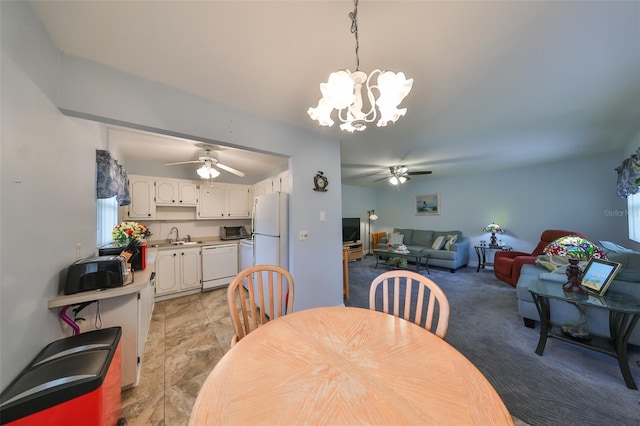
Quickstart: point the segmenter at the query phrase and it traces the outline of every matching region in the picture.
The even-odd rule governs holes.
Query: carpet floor
[[[526,328],[518,313],[515,289],[497,279],[491,270],[476,271],[470,267],[462,268],[453,273],[446,269],[432,267],[429,275],[425,269],[420,273],[429,277],[443,289],[449,301],[451,312],[447,341],[472,361],[494,386],[512,415],[531,425],[640,425],[640,391],[628,389],[623,380],[616,359],[608,355],[576,346],[556,339],[548,339],[543,357],[534,353],[539,338],[539,323],[535,329]],[[344,304],[348,306],[368,307],[369,286],[374,277],[389,269],[383,265],[375,269],[375,258],[366,256],[364,260],[349,263],[350,297]],[[640,347],[630,346],[629,361],[636,384],[640,382]]]

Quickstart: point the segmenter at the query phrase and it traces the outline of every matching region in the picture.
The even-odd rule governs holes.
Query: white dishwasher
[[[229,284],[238,273],[238,243],[233,243],[229,244],[223,244],[202,246],[202,266],[203,290],[207,290],[224,286]]]

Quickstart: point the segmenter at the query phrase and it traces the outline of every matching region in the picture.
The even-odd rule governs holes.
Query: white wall
[[[397,189],[385,186],[378,190],[376,204],[366,208],[374,207],[379,217],[374,229],[378,231],[390,231],[395,227],[446,231],[459,230],[474,243],[488,239],[489,235],[481,231],[484,226],[495,220],[507,231],[498,237],[516,250],[531,251],[539,240],[540,233],[546,229],[564,229],[585,233],[592,241],[609,240],[628,247],[640,249],[640,245],[628,239],[628,231],[625,200],[616,196],[616,174],[614,170],[624,158],[623,153],[596,156],[532,167],[481,174],[438,179],[436,175],[415,179]],[[433,193],[440,193],[441,212],[440,216],[415,216],[414,211],[414,196]],[[355,207],[365,209],[353,203],[362,200],[351,191],[349,197],[343,197],[343,211],[352,211]],[[470,260],[477,262],[472,248]],[[367,189],[362,197],[370,196]]]
[[[60,54],[53,46],[46,33],[26,2],[0,2],[2,53],[2,112],[1,205],[0,320],[0,388],[4,388],[47,343],[71,333],[47,306],[47,301],[58,293],[58,275],[76,259],[76,242],[81,244],[81,257],[95,255],[96,217],[95,192],[95,149],[107,147],[103,130],[87,121],[73,120],[62,115],[56,107],[67,108],[90,118],[97,116],[110,120],[222,141],[288,156],[292,180],[290,203],[291,247],[290,265],[296,284],[295,310],[342,303],[342,282],[340,236],[341,199],[339,143],[217,105],[203,99]],[[311,191],[316,170],[323,170],[330,180],[329,191],[325,193]],[[308,230],[309,240],[297,240],[298,230]],[[326,212],[327,221],[319,221],[319,211]]]
[[[76,259],[77,244],[80,244],[80,258],[95,255],[96,231],[95,177],[95,151],[102,143],[97,126],[81,126],[76,122],[63,116],[47,98],[14,63],[12,58],[2,54],[2,125],[1,192],[2,213],[0,221],[1,242],[0,291],[0,385],[3,389],[44,345],[68,334],[57,317],[57,311],[47,309],[47,301],[59,292],[59,274]]]

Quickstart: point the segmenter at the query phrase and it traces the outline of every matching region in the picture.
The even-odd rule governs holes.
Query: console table
[[[539,341],[535,353],[542,356],[548,337],[552,337],[613,356],[617,359],[623,377],[628,388],[637,389],[628,364],[627,351],[628,340],[640,317],[640,300],[634,299],[629,296],[609,291],[604,297],[591,294],[586,295],[563,291],[562,286],[552,282],[548,283],[540,280],[529,285],[528,290],[532,295],[540,316],[541,324]],[[562,333],[561,329],[551,323],[549,302],[550,298],[578,305],[588,306],[607,310],[609,314],[610,339],[594,336],[588,341],[572,338]]]
[[[479,272],[480,268],[484,269],[486,265],[487,266],[493,266],[493,262],[487,262],[486,257],[486,250],[494,250],[496,251],[501,250],[505,250],[509,251],[513,248],[509,246],[496,246],[479,245],[474,246],[475,250],[478,260],[478,266],[476,272]]]

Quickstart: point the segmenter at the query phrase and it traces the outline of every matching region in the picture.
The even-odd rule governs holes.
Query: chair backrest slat
[[[293,312],[294,292],[293,278],[289,272],[275,265],[256,265],[240,272],[232,281],[227,290],[228,303],[235,334],[232,340],[232,345],[257,328],[270,320]]]
[[[370,287],[369,304],[370,309],[385,312],[422,326],[443,339],[447,336],[450,308],[446,296],[440,287],[430,279],[412,271],[400,270],[384,272],[373,280]],[[379,289],[381,290],[380,300],[382,301],[382,309],[377,309],[377,305]],[[433,328],[435,316],[437,315],[436,328],[434,332]],[[403,301],[403,307],[399,306],[401,297]],[[389,301],[391,294],[394,301]],[[425,308],[425,298],[427,298],[426,309]],[[414,301],[414,292],[417,293]],[[391,304],[393,309],[389,310]],[[401,296],[404,291],[404,297]]]

